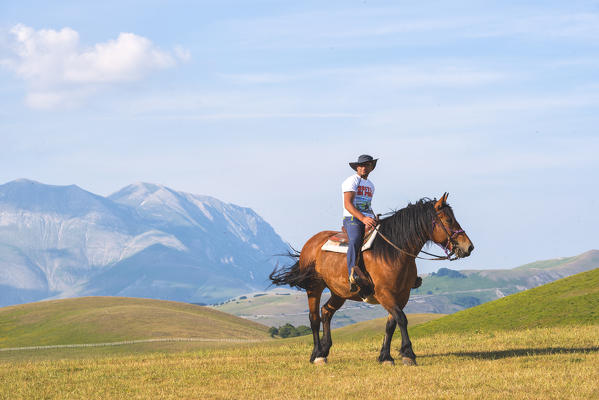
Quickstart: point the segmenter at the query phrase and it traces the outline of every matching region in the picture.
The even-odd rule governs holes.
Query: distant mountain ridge
[[[451,313],[528,289],[549,283],[559,279],[579,273],[599,268],[599,250],[591,250],[577,256],[560,258],[535,262],[511,269],[493,270],[462,270],[458,271],[442,268],[437,272],[425,276],[421,287],[413,291],[409,305],[410,312],[428,312]]]
[[[443,267],[434,273],[423,275],[423,282],[420,288],[412,290],[409,301],[404,310],[407,313],[432,313],[449,314],[472,307],[579,273],[599,268],[599,250],[591,250],[576,256],[540,261],[505,270],[454,270]],[[271,326],[280,326],[286,323],[305,324],[308,320],[308,311],[305,293],[283,288],[277,288],[261,293],[257,298],[255,293],[248,293],[229,300],[222,304],[215,306],[216,309]],[[379,305],[373,305],[349,301],[335,314],[331,326],[338,327],[388,315],[387,311]],[[321,303],[327,302],[329,294],[324,293]]]
[[[100,295],[141,297],[190,302],[215,302],[252,290],[262,290],[267,284],[266,279],[275,262],[273,255],[282,253],[287,246],[269,224],[251,209],[223,202],[215,198],[176,191],[162,185],[143,183],[130,185],[105,198],[74,186],[55,186],[22,179],[0,185],[0,307],[54,297],[67,297],[87,295]]]

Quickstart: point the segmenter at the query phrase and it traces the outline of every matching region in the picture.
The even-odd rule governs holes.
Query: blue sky
[[[341,226],[341,181],[352,172],[346,164],[364,152],[381,159],[371,177],[376,186],[374,208],[382,213],[423,197],[438,197],[447,190],[456,215],[477,248],[470,258],[450,264],[419,263],[422,272],[440,268],[507,268],[540,259],[574,255],[598,247],[599,95],[599,3],[590,1],[470,2],[333,1],[95,2],[63,1],[51,2],[16,1],[0,3],[0,183],[23,177],[51,184],[74,184],[104,196],[137,181],[160,183],[179,190],[208,195],[255,209],[288,241],[298,248],[315,232]]]

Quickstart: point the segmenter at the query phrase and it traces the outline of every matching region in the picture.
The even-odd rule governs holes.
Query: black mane
[[[428,198],[422,198],[413,204],[411,203],[406,207],[395,212],[389,217],[380,221],[379,231],[384,235],[398,247],[413,254],[417,254],[425,243],[430,240],[433,228],[433,220],[435,219],[436,213],[434,206],[435,201]],[[375,257],[381,257],[390,262],[399,257],[400,252],[378,235],[375,239],[371,250]]]

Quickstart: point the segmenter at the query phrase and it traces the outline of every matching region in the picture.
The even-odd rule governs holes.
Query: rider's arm
[[[347,211],[353,216],[363,223],[368,227],[374,228],[376,225],[376,220],[363,214],[354,206],[353,202],[356,192],[353,191],[343,192],[344,206]]]

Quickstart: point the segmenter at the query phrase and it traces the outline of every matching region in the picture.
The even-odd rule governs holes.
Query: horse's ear
[[[441,197],[435,204],[435,208],[436,210],[440,210],[446,203],[447,197],[448,197],[448,193],[446,191]]]
[[[437,211],[441,209],[443,207],[443,203],[444,195],[437,201],[436,202],[434,206]]]

